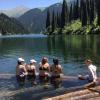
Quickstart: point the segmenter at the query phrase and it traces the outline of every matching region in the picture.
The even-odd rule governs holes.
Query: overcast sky
[[[62,0],[0,0],[0,10],[9,9],[10,9],[20,6],[25,6],[29,8],[43,7],[46,7],[55,3],[57,3],[61,1]]]

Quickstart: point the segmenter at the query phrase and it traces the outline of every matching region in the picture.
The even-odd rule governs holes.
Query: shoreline
[[[76,20],[72,22],[64,26],[66,27],[62,28],[54,28],[56,29],[52,32],[51,30],[48,31],[47,29],[44,33],[44,34],[49,35],[56,35],[54,36],[59,35],[64,35],[62,34],[67,35],[89,35],[87,34],[91,35],[90,34],[96,35],[94,34],[100,34],[100,26],[93,24],[91,25],[89,24],[85,26],[82,26],[80,21],[78,20]]]
[[[93,99],[98,100],[100,99],[100,86],[97,86],[92,88],[86,89],[84,89],[84,88],[80,90],[77,90],[73,92],[62,94],[64,95],[59,95],[54,97],[43,99],[44,100],[84,100],[82,99],[89,100],[95,100]]]

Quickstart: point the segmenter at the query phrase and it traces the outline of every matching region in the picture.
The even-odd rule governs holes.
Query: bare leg
[[[80,75],[78,75],[78,79],[83,80],[87,80],[88,79],[88,75],[84,76]]]

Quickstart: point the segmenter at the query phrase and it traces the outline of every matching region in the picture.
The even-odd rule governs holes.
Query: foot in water
[[[49,83],[44,83],[43,86],[44,84],[44,89],[48,89],[49,85]]]
[[[37,82],[35,81],[34,80],[33,85],[37,85]]]

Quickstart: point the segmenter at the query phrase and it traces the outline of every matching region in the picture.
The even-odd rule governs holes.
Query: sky
[[[61,2],[61,0],[0,0],[0,10],[5,10],[15,8],[20,6],[24,6],[30,8],[44,7],[46,7],[56,3]]]

